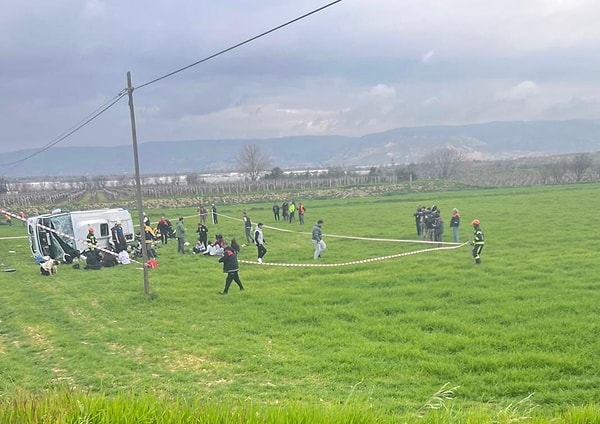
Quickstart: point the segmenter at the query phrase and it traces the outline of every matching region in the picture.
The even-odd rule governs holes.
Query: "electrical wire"
[[[35,152],[25,157],[15,161],[6,163],[0,163],[0,167],[16,165],[23,162],[48,150],[67,138],[87,125],[97,118],[113,106],[123,97],[127,94],[127,89],[123,89],[120,93],[91,113],[69,129]]]
[[[264,32],[252,37],[191,64],[159,77],[140,85],[135,89],[139,89],[151,85],[176,74],[207,61],[233,50],[283,28],[332,6],[343,0],[335,0],[325,5]],[[48,150],[78,131],[90,123],[113,106],[124,96],[129,93],[127,89],[123,89],[119,94],[65,132],[35,152],[25,157],[18,160],[6,163],[0,163],[0,167],[12,166],[23,162]]]
[[[137,86],[136,90],[150,85],[188,69],[202,63],[235,49],[258,39],[285,27],[334,5],[342,1],[343,0],[336,0],[332,2],[287,22],[262,33],[211,55],[179,69]]]

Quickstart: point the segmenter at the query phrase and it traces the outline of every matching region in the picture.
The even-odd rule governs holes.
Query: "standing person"
[[[203,246],[208,246],[208,228],[201,222],[200,221],[197,228],[196,233],[198,233],[198,239],[205,245]]]
[[[414,214],[416,227],[417,235],[420,239],[423,235],[423,215],[424,207],[423,207],[419,204],[417,207],[416,211]]]
[[[239,268],[236,251],[224,240],[224,246],[223,255],[219,258],[219,262],[223,263],[223,272],[227,274],[224,290],[218,293],[226,296],[232,282],[235,281],[241,291],[245,290],[238,274]]]
[[[289,217],[289,203],[286,201],[282,204],[281,208],[283,221],[288,221]]]
[[[150,219],[147,217],[146,213],[143,213],[143,222],[144,226],[146,226],[150,227],[151,225]]]
[[[27,225],[27,221],[26,216],[24,211],[20,211],[19,215],[22,222],[23,227],[26,227]]]
[[[291,223],[295,220],[295,216],[296,206],[294,201],[292,201],[288,208],[289,219],[289,223]]]
[[[258,223],[255,229],[254,238],[255,243],[257,247],[257,262],[262,265],[263,261],[263,257],[267,254],[267,250],[264,245],[266,244],[266,240],[264,239],[263,230],[263,223]]]
[[[184,254],[185,236],[186,228],[185,230],[184,222],[184,218],[180,217],[176,226],[176,234],[175,234],[178,241],[178,253]]]
[[[171,224],[165,217],[164,214],[159,221],[157,226],[160,233],[161,239],[161,243],[165,246],[168,242],[169,235]]]
[[[252,223],[250,218],[244,210],[243,215],[243,220],[245,229],[245,233],[246,241],[249,243],[253,243],[254,241],[251,234],[252,232]]]
[[[112,227],[111,232],[112,239],[116,254],[127,249],[127,241],[124,235],[122,227],[121,221],[116,221],[115,225]]]
[[[304,203],[299,203],[298,208],[297,207],[298,213],[299,223],[300,225],[304,225],[304,216],[306,208],[305,207],[303,204]]]
[[[153,228],[149,225],[145,225],[144,228],[144,242],[145,242],[148,259],[154,259],[156,256],[153,245],[156,237],[156,234]]]
[[[322,230],[323,220],[318,220],[314,226],[312,230],[312,242],[315,249],[314,254],[314,260],[321,258],[321,253],[326,249],[326,245],[322,238]]]
[[[459,241],[459,232],[460,220],[460,216],[459,212],[457,208],[453,208],[452,215],[449,226],[452,228],[453,232],[453,239],[454,243],[458,243]]]
[[[87,256],[93,256],[95,261],[100,261],[101,258],[100,253],[97,249],[97,240],[94,234],[94,229],[91,227],[88,228],[88,233],[86,239],[88,247],[88,252]]]
[[[218,216],[217,209],[214,203],[213,203],[211,207],[212,216],[212,220],[213,224],[218,224]]]
[[[434,227],[434,241],[438,241],[438,247],[441,247],[442,245],[441,243],[442,241],[444,229],[444,222],[442,216],[440,215],[435,218],[433,223]]]
[[[480,222],[478,219],[474,219],[472,222],[474,233],[473,241],[471,243],[473,246],[472,254],[476,264],[481,264],[481,260],[480,255],[485,243],[485,240],[483,232],[480,226]]]
[[[97,240],[94,234],[94,229],[91,227],[88,228],[88,233],[86,239],[88,246],[89,251],[94,251],[97,247]]]
[[[280,220],[280,207],[276,204],[274,204],[272,208],[274,217],[275,222]]]
[[[200,221],[204,226],[206,224],[206,220],[208,215],[208,209],[202,204],[201,203],[198,209]]]

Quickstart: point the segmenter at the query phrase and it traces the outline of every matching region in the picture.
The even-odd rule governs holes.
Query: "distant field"
[[[209,403],[234,404],[349,406],[388,415],[416,413],[447,382],[456,399],[446,401],[458,415],[485,409],[492,418],[523,400],[541,416],[564,413],[574,407],[597,406],[600,383],[600,287],[598,283],[598,238],[593,215],[600,207],[599,184],[480,190],[307,201],[306,224],[274,222],[270,203],[219,205],[219,225],[208,224],[211,237],[218,233],[245,243],[241,214],[245,210],[254,222],[264,222],[268,252],[265,265],[242,263],[240,274],[247,290],[239,293],[234,285],[228,296],[218,296],[225,278],[215,257],[177,254],[175,240],[158,249],[159,268],[149,271],[153,300],[145,299],[141,271],[134,265],[91,271],[62,266],[57,277],[42,277],[29,253],[26,239],[0,239],[0,269],[15,268],[16,272],[0,274],[0,382],[3,395],[69,388],[91,394],[147,393],[166,398],[201,399]],[[471,240],[471,219],[479,218],[487,238],[480,267],[473,263],[469,247],[413,253],[436,246],[394,241],[355,238],[416,240],[413,214],[418,204],[438,205],[446,222],[444,241],[451,242],[450,213],[454,206],[462,212],[461,241]],[[195,209],[146,210],[154,223],[164,213],[174,222],[185,215],[189,241],[193,243],[197,221]],[[316,220],[321,218],[328,248],[320,261],[313,261],[309,231]],[[11,228],[0,224],[0,238],[24,235],[26,230],[16,221]],[[254,246],[243,247],[239,258],[252,263],[257,258]],[[407,255],[385,260],[340,266],[324,266],[397,255]]]

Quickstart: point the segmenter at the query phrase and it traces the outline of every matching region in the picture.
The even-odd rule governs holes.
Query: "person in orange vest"
[[[306,208],[305,207],[303,204],[304,203],[299,203],[298,208],[298,212],[299,224],[302,225],[304,224],[304,216]]]

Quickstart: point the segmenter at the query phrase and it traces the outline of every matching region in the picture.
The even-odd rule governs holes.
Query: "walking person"
[[[472,223],[474,231],[473,241],[471,243],[473,247],[472,254],[476,264],[481,264],[481,260],[480,255],[485,243],[485,239],[484,234],[480,226],[480,221],[477,219],[473,219]]]
[[[231,285],[231,283],[235,281],[241,291],[245,290],[239,276],[239,266],[237,256],[237,252],[225,241],[223,242],[224,246],[223,255],[219,258],[219,262],[223,263],[223,272],[227,274],[223,291],[219,292],[219,294],[226,295]]]
[[[257,262],[262,265],[263,261],[263,257],[267,254],[267,250],[264,245],[266,244],[266,240],[264,239],[263,230],[263,223],[258,223],[255,229],[254,238],[255,243],[257,247]]]
[[[460,219],[460,215],[458,209],[454,208],[452,212],[452,216],[450,222],[450,227],[453,231],[453,239],[454,243],[459,243],[459,233]]]
[[[321,258],[321,253],[326,249],[326,245],[322,237],[322,230],[323,220],[318,220],[314,226],[312,230],[312,242],[315,250],[313,259],[317,259]]]
[[[178,241],[178,253],[184,254],[185,238],[185,234],[186,230],[184,224],[184,218],[180,217],[176,226],[176,229],[175,234]]]
[[[252,223],[250,218],[244,210],[243,215],[243,220],[245,229],[245,233],[246,241],[249,243],[253,243],[254,241],[252,237]]]

